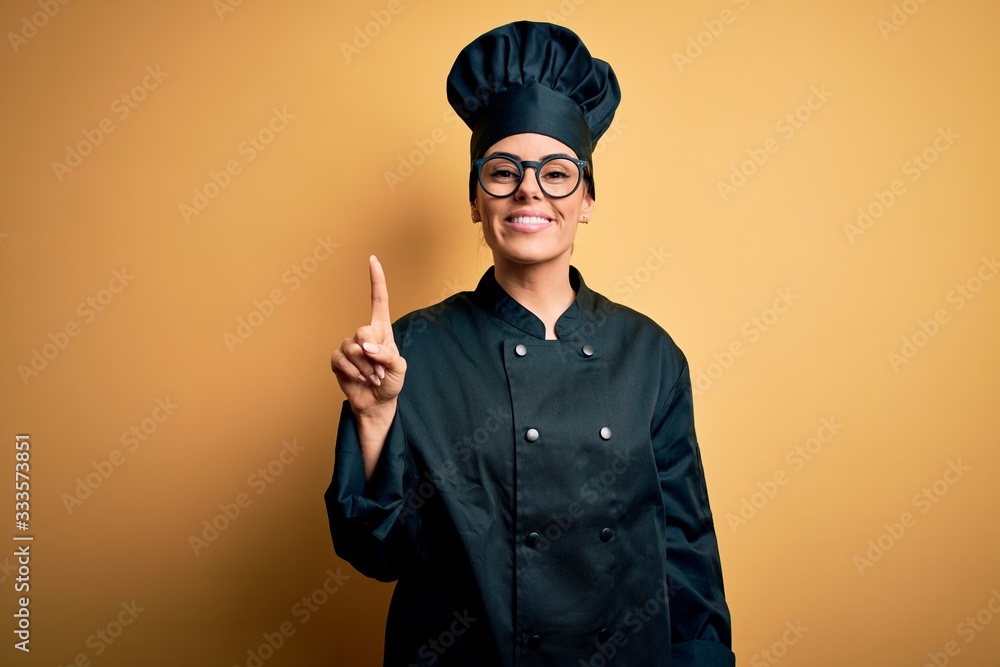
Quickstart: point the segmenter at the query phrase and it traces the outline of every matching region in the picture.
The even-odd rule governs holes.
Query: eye
[[[520,177],[520,172],[517,165],[510,160],[504,157],[495,157],[488,160],[483,164],[481,173],[485,175],[488,179],[496,183],[504,183],[517,181]]]
[[[515,179],[519,176],[516,172],[507,167],[497,167],[489,172],[490,177],[494,179]]]
[[[549,161],[545,164],[542,170],[541,176],[546,182],[557,183],[576,179],[579,171],[575,164],[565,159],[557,159]]]

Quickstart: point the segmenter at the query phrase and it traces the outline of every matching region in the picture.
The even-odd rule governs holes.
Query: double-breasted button
[[[600,531],[599,538],[600,536],[601,541],[606,542],[610,541],[613,537],[613,531],[609,528],[605,528]]]
[[[592,345],[587,344],[582,347],[581,351],[583,355],[587,357],[591,357],[594,353],[594,349]]]
[[[540,535],[536,532],[530,532],[526,537],[524,542],[526,546],[530,548],[534,548],[538,543],[540,539]]]
[[[534,428],[529,428],[525,433],[525,439],[529,442],[534,442],[538,440],[539,436],[539,431]]]
[[[531,635],[527,640],[527,644],[528,648],[533,650],[537,649],[541,646],[542,640],[541,636],[537,635]]]
[[[610,639],[612,635],[612,631],[607,628],[602,628],[598,633],[597,638],[600,643],[605,643]]]
[[[610,440],[612,434],[610,427],[602,427],[600,430],[600,437],[604,440]]]
[[[518,344],[514,349],[516,356],[522,357],[526,355],[527,351],[526,346],[522,344]]]

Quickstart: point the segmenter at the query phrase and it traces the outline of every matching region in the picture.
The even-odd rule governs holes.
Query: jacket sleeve
[[[414,509],[417,474],[410,454],[398,408],[371,479],[366,485],[356,421],[348,401],[344,401],[337,435],[333,479],[325,495],[325,499],[335,552],[364,575],[383,581],[394,581],[408,562],[412,562],[415,540],[418,534],[419,512]]]
[[[670,375],[677,379],[669,386],[670,377],[664,376],[665,392],[655,414],[651,434],[666,515],[666,554],[673,663],[678,666],[731,667],[736,663],[731,648],[731,617],[725,598],[718,546],[699,449],[695,433],[689,368],[682,354],[675,347],[670,359],[665,359],[665,367],[681,368]]]

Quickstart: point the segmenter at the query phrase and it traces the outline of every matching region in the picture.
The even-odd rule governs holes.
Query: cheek
[[[573,223],[578,222],[582,214],[582,201],[575,201],[571,203],[568,202],[559,209],[564,220],[568,223]]]

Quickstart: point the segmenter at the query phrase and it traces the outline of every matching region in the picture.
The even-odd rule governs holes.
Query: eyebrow
[[[497,156],[508,157],[515,160],[520,161],[522,160],[521,156],[516,154],[505,152],[499,151],[492,154],[492,155]],[[571,157],[564,153],[554,153],[552,154],[548,154],[540,157],[538,161],[543,161],[549,158],[554,157]]]

